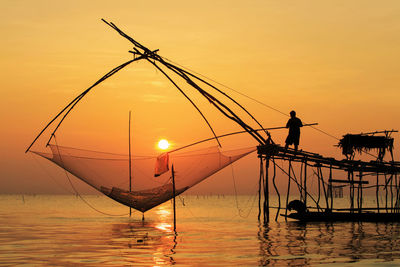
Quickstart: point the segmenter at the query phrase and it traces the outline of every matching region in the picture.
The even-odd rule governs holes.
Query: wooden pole
[[[400,191],[399,190],[399,186],[397,177],[397,173],[395,173],[395,181],[396,195],[395,210],[396,213],[399,213],[399,195]]]
[[[321,182],[324,195],[326,204],[326,208],[329,209],[328,195],[326,190],[325,183],[323,177],[322,167],[320,166],[318,167],[320,175],[320,180]]]
[[[304,193],[303,178],[303,169],[304,161],[301,161],[300,176],[300,201],[303,201],[304,203]]]
[[[263,160],[261,156],[260,158],[260,170],[259,179],[258,196],[258,219],[260,222],[261,210],[261,203],[262,193],[261,189],[262,185],[263,169]]]
[[[172,178],[173,194],[173,210],[174,226],[174,232],[176,232],[176,204],[175,199],[176,195],[175,186],[175,177],[174,166],[172,163]]]
[[[329,179],[330,193],[330,209],[333,210],[333,191],[332,176],[332,165],[330,165]]]
[[[387,186],[388,182],[386,174],[384,174],[385,180],[385,188],[384,186],[385,192],[385,207],[387,213],[388,211],[388,190]]]
[[[376,178],[376,200],[378,213],[380,212],[379,205],[379,174],[377,171]]]
[[[363,193],[362,182],[363,174],[361,170],[359,173],[359,186],[358,184],[359,188],[359,213],[361,213],[363,201]]]
[[[307,160],[305,160],[304,171],[304,203],[307,208]]]
[[[353,212],[354,206],[354,185],[353,174],[351,170],[348,170],[348,179],[350,182],[349,190],[350,200],[350,206],[351,212]]]
[[[318,194],[317,203],[316,201],[317,206],[319,206],[321,191],[321,181],[319,173],[319,168],[317,164],[317,170],[318,186]]]
[[[391,174],[390,181],[390,188],[391,204],[391,212],[393,212],[393,174]]]
[[[288,206],[290,190],[291,170],[292,166],[291,159],[289,159],[289,163],[288,178],[288,182],[287,193],[286,200],[285,217],[285,221],[287,221],[287,216]]]
[[[266,222],[269,222],[269,180],[268,172],[269,174],[269,158],[267,158],[265,164],[265,173],[264,192],[264,211],[266,218]],[[264,222],[265,224],[265,221]]]
[[[129,111],[129,121],[128,134],[129,136],[128,140],[129,146],[129,192],[131,192],[132,188],[132,175],[131,152],[131,111]],[[132,212],[132,208],[130,206],[129,211],[129,216],[131,217]]]
[[[274,188],[277,194],[278,200],[278,207],[275,218],[275,221],[277,221],[279,213],[281,206],[280,194],[276,185],[276,181],[275,183],[276,177],[276,165],[273,157],[272,156],[273,168],[273,176],[272,180]]]

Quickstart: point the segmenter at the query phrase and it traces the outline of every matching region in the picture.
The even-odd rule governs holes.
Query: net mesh
[[[123,204],[140,211],[144,212],[172,198],[173,198],[173,191],[171,171],[166,172],[156,177],[154,175],[155,166],[157,161],[157,157],[145,157],[131,156],[131,191],[129,188],[130,181],[129,176],[129,157],[126,155],[92,151],[67,147],[56,145],[49,145],[52,153],[40,152],[33,152],[51,161],[109,197]],[[241,149],[228,151],[223,153],[219,151],[218,147],[208,147],[210,148],[187,152],[175,152],[169,154],[169,165],[174,164],[175,190],[175,195],[178,195],[215,173],[232,163],[255,150],[255,147]]]

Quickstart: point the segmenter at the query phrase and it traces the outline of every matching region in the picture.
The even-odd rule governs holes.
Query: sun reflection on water
[[[170,217],[171,213],[172,212],[164,207],[166,206],[159,206],[156,210],[156,214],[158,215],[159,219],[165,220],[166,219]]]
[[[155,229],[156,228],[160,230],[167,232],[171,232],[172,230],[172,225],[167,223],[159,223],[155,225]]]
[[[41,265],[68,266],[72,265],[89,266],[120,266],[124,265],[147,266],[161,266],[178,264],[182,266],[281,266],[346,265],[357,263],[361,266],[399,265],[400,261],[400,223],[315,223],[303,224],[295,222],[272,221],[267,225],[260,225],[255,220],[257,210],[248,218],[227,218],[226,213],[236,211],[233,198],[208,198],[186,197],[194,213],[186,212],[182,206],[178,211],[178,234],[173,231],[173,212],[169,202],[146,213],[145,221],[141,221],[141,214],[128,218],[120,217],[116,218],[84,212],[88,209],[73,196],[45,196],[25,197],[25,203],[13,196],[0,196],[0,265]],[[98,206],[105,206],[103,200],[97,196],[90,199]],[[210,210],[214,212],[206,218],[198,217],[199,214],[207,214]],[[75,209],[70,209],[71,203]]]

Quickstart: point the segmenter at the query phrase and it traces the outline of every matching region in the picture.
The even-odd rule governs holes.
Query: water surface
[[[110,216],[129,213],[129,209],[102,196],[84,196],[85,200],[105,214],[96,212],[76,196],[25,195],[1,195],[0,200],[0,266],[16,265],[97,266],[158,266],[174,264],[180,266],[304,266],[308,265],[345,266],[349,265],[368,266],[387,266],[400,264],[400,223],[310,223],[304,224],[293,221],[286,221],[281,218],[264,226],[257,222],[257,200],[255,196],[185,196],[177,201],[177,234],[173,230],[172,204],[168,202],[146,213],[144,222],[141,213],[133,212],[132,216]]]

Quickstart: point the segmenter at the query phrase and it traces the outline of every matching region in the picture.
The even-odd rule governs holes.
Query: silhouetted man
[[[289,128],[289,133],[286,139],[285,144],[286,142],[285,149],[289,148],[288,147],[288,146],[294,144],[294,147],[297,152],[300,136],[300,127],[304,126],[303,125],[300,119],[296,117],[296,113],[295,111],[291,111],[290,114],[291,118],[289,119],[287,123],[286,128]]]

